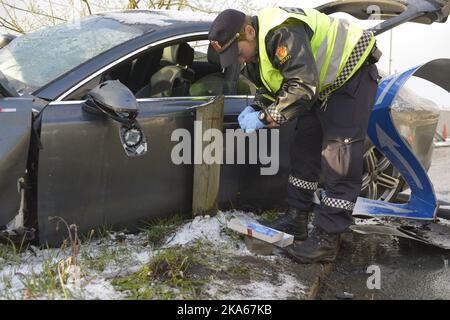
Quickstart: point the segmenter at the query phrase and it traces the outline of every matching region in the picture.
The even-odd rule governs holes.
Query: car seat
[[[155,73],[153,75],[147,88],[150,97],[156,97],[179,96],[188,95],[190,86],[194,78],[194,72],[190,67],[192,66],[194,55],[194,50],[186,43],[179,44],[164,48],[161,63],[166,63],[170,64],[163,67]],[[146,90],[146,86],[136,94],[136,98],[142,96],[142,91]]]
[[[190,96],[213,96],[222,94],[227,91],[224,87],[225,83],[225,74],[223,71],[209,74],[201,78],[191,85],[189,92]],[[251,88],[254,85],[248,82],[246,78],[240,75],[237,87],[237,95],[249,95],[253,94]],[[207,52],[207,59],[210,64],[221,67],[219,54],[209,44]],[[232,85],[230,82],[225,85]]]
[[[149,84],[152,75],[160,69],[160,62],[163,52],[163,48],[159,49],[153,50],[139,57],[133,61],[131,68],[130,75],[129,87],[132,92],[137,92],[141,88],[146,87],[146,91],[141,91],[141,97],[150,97],[150,88]]]

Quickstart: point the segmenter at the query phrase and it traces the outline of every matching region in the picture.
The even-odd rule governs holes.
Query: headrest
[[[219,54],[210,44],[208,47],[207,54],[207,58],[208,62],[214,65],[221,67],[220,59]]]
[[[194,56],[194,50],[186,43],[179,44],[164,48],[163,54],[162,58],[165,60],[170,62],[174,64],[178,64],[184,66],[191,66],[193,62]]]

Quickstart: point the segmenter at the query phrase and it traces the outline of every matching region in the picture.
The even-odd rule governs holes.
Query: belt
[[[354,68],[367,48],[373,36],[373,33],[369,31],[363,31],[363,33],[349,57],[347,62],[338,77],[334,80],[333,84],[326,89],[319,93],[319,100],[323,101],[322,105],[324,105],[330,92],[338,88],[343,85],[343,84]]]

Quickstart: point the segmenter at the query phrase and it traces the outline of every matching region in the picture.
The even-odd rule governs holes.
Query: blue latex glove
[[[239,114],[238,119],[239,124],[241,125],[241,121],[245,116],[246,115],[250,113],[255,112],[255,110],[250,106],[248,106]]]
[[[241,127],[246,133],[250,133],[258,129],[264,128],[265,127],[264,123],[259,120],[259,111],[253,111],[255,112],[248,113],[243,115],[243,116],[239,122]]]

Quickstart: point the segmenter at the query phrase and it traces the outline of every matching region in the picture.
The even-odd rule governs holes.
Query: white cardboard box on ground
[[[267,242],[280,247],[284,247],[289,245],[293,243],[294,237],[291,235],[262,225],[257,223],[243,221],[237,218],[233,218],[227,223],[227,227],[233,230],[247,235]]]
[[[290,234],[284,233],[283,231],[283,238],[279,241],[273,244],[279,247],[285,247],[291,245],[294,241],[294,236]]]

